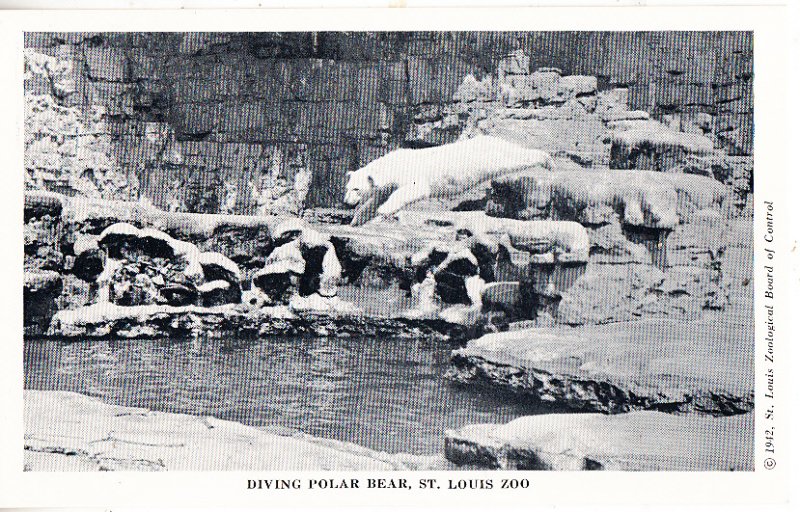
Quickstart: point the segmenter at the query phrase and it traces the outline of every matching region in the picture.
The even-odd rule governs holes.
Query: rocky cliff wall
[[[606,33],[602,32],[474,33],[405,33],[27,33],[24,44],[30,52],[55,58],[26,74],[25,95],[55,98],[50,110],[68,109],[58,115],[76,118],[81,127],[75,134],[95,137],[91,158],[102,156],[100,164],[74,159],[66,164],[77,178],[58,187],[41,181],[42,170],[65,168],[48,162],[65,154],[87,155],[62,141],[36,135],[43,157],[28,166],[29,186],[83,195],[87,186],[101,195],[130,198],[145,197],[164,209],[240,213],[295,211],[305,206],[331,206],[339,203],[346,173],[397,147],[451,142],[463,129],[463,122],[445,122],[456,92],[467,75],[494,80],[488,91],[489,101],[503,101],[500,76],[523,75],[543,67],[558,67],[563,75],[596,75],[598,90],[627,87],[627,106],[679,126],[700,123],[714,136],[715,145],[735,155],[752,153],[752,37],[751,33],[669,32]],[[530,58],[517,63],[504,57],[518,49]]]

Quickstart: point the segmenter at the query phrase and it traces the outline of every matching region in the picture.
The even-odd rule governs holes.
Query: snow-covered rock
[[[156,412],[145,409],[104,404],[98,399],[66,391],[39,391],[27,390],[24,397],[25,411],[25,466],[28,471],[222,471],[228,470],[279,471],[352,471],[356,470],[373,471],[427,469],[446,469],[448,464],[438,456],[422,457],[408,454],[391,455],[348,443],[322,439],[303,434],[283,435],[230,421],[192,415]]]
[[[583,411],[620,412],[639,409],[675,411],[695,411],[719,415],[728,415],[751,411],[754,405],[752,323],[749,330],[720,316],[691,322],[663,319],[578,327],[535,328],[490,334],[468,342],[467,346],[453,352],[449,378],[457,381],[490,384],[515,391],[560,408],[566,407]]]
[[[591,414],[549,414],[521,417],[505,424],[477,424],[446,432],[445,456],[458,465],[485,469],[518,470],[562,470],[681,471],[753,471],[754,413],[721,418],[695,415],[678,416],[654,411],[637,411],[619,415]]]
[[[241,294],[240,273],[237,265],[224,255],[214,252],[203,252],[194,244],[176,239],[161,231],[151,228],[138,229],[130,223],[120,222],[107,227],[95,239],[83,240],[78,244],[77,268],[79,277],[90,279],[96,274],[90,271],[97,262],[97,251],[103,252],[102,270],[94,279],[99,286],[98,300],[102,302],[114,302],[123,305],[165,304],[182,305],[203,301],[198,288],[208,282],[222,280],[228,283],[224,293],[215,292],[215,298],[206,297],[212,302],[239,303]]]

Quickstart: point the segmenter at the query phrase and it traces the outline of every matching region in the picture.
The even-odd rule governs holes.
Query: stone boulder
[[[78,235],[73,244],[73,250],[74,260],[72,269],[72,273],[81,280],[88,282],[95,282],[97,278],[102,272],[105,265],[105,254],[99,247],[97,243],[97,236],[89,235]]]
[[[695,162],[694,157],[704,157],[714,152],[714,145],[712,140],[702,134],[681,132],[672,130],[665,125],[652,121],[639,128],[633,128],[615,132],[612,138],[611,155],[610,165],[612,169],[644,169],[662,172],[669,171],[676,168],[680,169]],[[703,172],[710,174],[709,169]]]
[[[280,217],[193,213],[181,212],[166,212],[144,202],[110,201],[82,197],[76,198],[62,198],[64,209],[61,221],[62,225],[61,238],[64,254],[69,254],[71,245],[84,235],[98,236],[107,228],[116,223],[125,222],[140,228],[151,228],[162,232],[175,239],[190,241],[202,252],[218,252],[228,257],[238,265],[245,281],[249,281],[255,271],[263,267],[266,256],[273,249],[272,238],[273,231],[284,219]]]
[[[110,130],[106,125],[108,114],[123,114],[122,111],[110,112],[102,105],[71,106],[77,91],[71,61],[44,55],[29,49],[24,53],[26,84],[24,124],[25,122],[25,185],[27,189],[69,191],[71,195],[111,198],[131,198],[138,186],[134,176],[126,173],[114,154]],[[96,94],[89,94],[89,100],[96,99]],[[126,114],[133,114],[126,107]]]
[[[554,68],[540,68],[536,71],[531,73],[530,77],[532,88],[535,92],[535,99],[543,103],[549,103],[558,98],[558,83],[561,77],[561,71]]]
[[[98,287],[97,298],[99,302],[107,302],[127,306],[162,304],[177,306],[206,303],[238,303],[241,299],[240,274],[237,264],[221,254],[210,252],[203,253],[193,244],[175,239],[165,233],[151,228],[139,229],[128,223],[118,223],[108,227],[95,239],[81,239],[77,245],[76,268],[78,277],[93,278]],[[103,261],[102,272],[95,274],[98,257]],[[209,283],[223,280],[228,285],[222,286],[219,282],[211,287]]]
[[[24,265],[26,269],[37,270],[49,270],[60,272],[64,270],[65,259],[60,242],[60,225],[63,206],[62,196],[54,193],[39,191],[27,191],[25,195],[23,235],[24,235]]]
[[[200,298],[200,304],[205,307],[212,307],[241,301],[241,291],[233,289],[230,282],[221,279],[204,283],[197,287],[197,291]]]
[[[462,240],[449,247],[439,244],[432,244],[412,256],[411,261],[417,281],[411,288],[413,307],[401,315],[410,318],[432,318],[437,317],[454,324],[469,325],[475,324],[481,315],[482,305],[481,293],[485,282],[481,275],[481,265],[471,249],[471,240]]]
[[[561,98],[567,100],[582,96],[591,95],[597,93],[597,77],[585,75],[572,75],[560,77],[558,84],[558,93]]]
[[[477,424],[446,432],[445,455],[452,463],[470,468],[510,470],[546,470],[563,471],[586,470],[649,471],[753,471],[754,413],[722,418],[695,415],[679,416],[652,411],[638,411],[619,415],[589,414],[550,414],[520,417],[506,424]]]
[[[471,102],[480,101],[487,102],[492,100],[492,77],[488,74],[480,81],[472,74],[467,74],[462,82],[457,89],[453,96],[453,102],[463,102],[467,103]]]
[[[62,292],[63,284],[61,275],[53,271],[35,271],[25,270],[24,275],[23,302],[23,322],[25,335],[37,335],[46,333],[52,318],[57,311],[56,300]]]
[[[504,55],[500,60],[497,67],[498,74],[502,77],[509,75],[525,75],[530,73],[530,58],[523,50],[519,49],[511,53]]]
[[[436,284],[435,291],[445,304],[464,304],[468,305],[473,303],[467,291],[465,280],[470,277],[478,275],[478,261],[469,249],[464,249],[449,253],[441,263],[435,266],[433,276]]]
[[[722,207],[728,195],[724,185],[713,179],[694,175],[598,169],[589,171],[557,171],[548,174],[529,171],[494,181],[487,211],[490,215],[523,219],[561,219],[575,221],[584,226],[588,237],[588,265],[563,274],[566,280],[551,277],[546,267],[537,268],[536,279],[529,279],[523,290],[535,290],[534,306],[539,312],[546,311],[558,322],[573,325],[632,320],[640,317],[677,315],[683,319],[697,318],[706,310],[724,307],[726,298],[720,264],[725,252],[725,222]],[[521,280],[530,257],[524,252],[507,251],[497,277],[502,280]],[[550,283],[556,285],[548,292]]]
[[[729,415],[752,411],[754,406],[753,347],[753,327],[732,322],[724,316],[691,322],[659,319],[609,325],[526,329],[486,335],[453,352],[447,378],[463,383],[478,383],[504,388],[560,409],[614,413],[645,409],[673,412],[699,412],[717,415]]]
[[[599,95],[594,93],[574,95],[566,90],[559,92],[558,83],[540,79],[538,73],[530,76],[518,76],[508,77],[500,85],[502,107],[468,109],[463,123],[465,127],[462,136],[487,135],[496,136],[528,148],[545,151],[554,158],[585,169],[608,165],[612,133],[600,114],[595,113],[599,100]],[[564,163],[558,161],[560,169]]]
[[[702,266],[677,266],[662,270],[653,265],[631,264],[623,265],[599,263],[590,263],[579,277],[557,297],[561,300],[555,305],[555,317],[559,323],[570,325],[600,324],[648,318],[661,317],[689,320],[697,319],[710,310],[725,309],[727,302],[727,293],[722,284],[722,274],[716,265]]]
[[[457,239],[450,243],[434,242],[413,255],[411,261],[417,283],[411,289],[416,305],[414,314],[430,314],[438,305],[444,307],[439,316],[452,322],[477,321],[481,313],[500,312],[508,319],[532,319],[551,306],[544,301],[536,299],[536,294],[558,297],[557,293],[568,288],[581,272],[589,257],[587,231],[577,223],[556,221],[521,221],[488,217],[481,212],[404,212],[400,217],[400,224],[422,227],[430,223],[455,231]],[[498,280],[507,282],[505,288],[514,284],[514,292],[504,298],[486,289]],[[484,295],[491,299],[484,305]]]
[[[198,287],[202,301],[204,305],[213,305],[233,303],[239,303],[241,299],[241,281],[242,277],[239,268],[232,260],[217,252],[202,252],[199,256],[199,262],[202,268],[205,282]]]
[[[668,174],[636,170],[612,170],[595,169],[588,171],[557,171],[545,173],[533,170],[494,180],[486,213],[491,216],[523,220],[540,219],[558,219],[575,221],[585,225],[605,224],[617,220],[623,225],[661,229],[673,229],[680,221],[688,219],[695,211],[712,207],[719,208],[727,194],[724,186],[712,179],[694,175]]]
[[[60,272],[64,270],[65,258],[60,248],[59,239],[59,221],[46,215],[44,217],[32,219],[23,225],[24,247],[24,268],[43,270],[50,270]]]
[[[752,196],[754,187],[753,178],[753,170],[754,164],[752,156],[736,156],[715,154],[710,159],[710,165],[712,173],[717,180],[729,186],[733,191],[732,204],[737,212],[745,216],[752,216]]]
[[[656,300],[657,290],[665,279],[664,272],[651,265],[631,264],[627,265],[597,264],[588,266],[585,273],[578,278],[572,287],[562,293],[557,308],[557,318],[560,323],[571,325],[600,324],[612,322],[635,320],[642,314],[642,308]]]
[[[300,241],[296,240],[274,248],[272,253],[268,256],[264,267],[253,276],[253,285],[259,290],[263,292],[270,304],[286,304],[292,296],[299,292],[300,277],[305,273],[306,265],[300,247]]]
[[[725,235],[726,223],[719,210],[714,208],[709,208],[696,212],[689,222],[681,224],[674,229],[666,239],[667,265],[672,266],[694,266],[709,267],[712,262],[718,261],[725,251]]]
[[[519,250],[530,253],[537,263],[552,263],[556,262],[567,263],[589,261],[589,242],[585,228],[576,222],[564,221],[529,222],[506,218],[491,217],[481,212],[415,212],[409,211],[398,214],[400,223],[409,226],[423,226],[427,224],[434,224],[446,227],[466,237],[474,237],[480,242],[497,248],[498,244],[504,244]]]
[[[484,304],[489,307],[496,307],[508,311],[512,311],[521,300],[520,283],[517,281],[501,281],[486,283],[481,293],[481,297]]]
[[[38,219],[47,216],[53,219],[60,219],[64,205],[64,197],[60,194],[38,190],[28,190],[24,196],[24,220],[26,223],[33,219]]]
[[[303,222],[295,219],[287,221],[277,227],[274,233],[273,241],[275,248],[267,257],[264,267],[256,273],[253,279],[253,285],[264,293],[269,304],[288,304],[291,298],[297,295],[307,297],[316,294],[328,298],[336,297],[342,276],[342,268],[334,246],[331,242],[329,236],[312,228]]]
[[[25,91],[42,95],[51,95],[60,99],[65,99],[70,95],[76,92],[75,75],[73,71],[73,64],[71,59],[58,58],[53,56],[40,53],[31,48],[26,48],[24,52],[24,69]]]

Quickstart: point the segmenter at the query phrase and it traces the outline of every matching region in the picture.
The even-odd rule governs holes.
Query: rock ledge
[[[586,414],[553,414],[522,417],[503,425],[491,424],[472,425],[446,433],[445,456],[456,464],[486,469],[557,470],[628,470],[659,471],[668,470],[703,471],[753,470],[753,439],[754,419],[752,413],[724,418],[715,418],[698,415],[679,416],[651,411],[639,411],[620,415]]]
[[[305,470],[379,470],[446,469],[447,463],[440,458],[378,452],[349,443],[315,438],[304,434],[281,435],[234,422],[182,414],[151,412],[146,409],[108,405],[96,399],[71,392],[26,390],[24,395],[25,413],[25,470],[30,471],[151,471],[174,470],[184,471]]]
[[[732,323],[707,319],[699,322],[683,322],[667,320],[652,320],[575,328],[537,328],[491,334],[469,342],[465,348],[454,351],[448,378],[463,383],[482,383],[492,386],[500,386],[557,406],[583,411],[615,413],[646,409],[668,412],[699,412],[717,415],[738,414],[753,410],[754,398],[752,334],[747,335],[747,329]]]

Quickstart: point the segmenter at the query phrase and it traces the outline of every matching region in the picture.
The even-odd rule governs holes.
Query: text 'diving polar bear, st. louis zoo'
[[[423,199],[434,198],[451,199],[486,181],[527,168],[538,167],[553,169],[554,165],[551,156],[544,151],[526,148],[499,138],[490,136],[481,136],[436,147],[421,149],[399,149],[391,152],[350,173],[346,188],[344,202],[349,205],[358,207],[351,224],[355,226],[362,225],[376,216],[388,217],[410,204]]]

